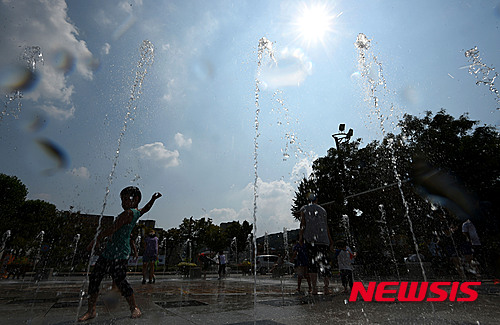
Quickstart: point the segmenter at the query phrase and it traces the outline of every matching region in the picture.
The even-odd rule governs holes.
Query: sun
[[[316,45],[319,43],[325,44],[325,40],[334,30],[335,19],[342,14],[334,14],[333,9],[325,3],[309,3],[311,4],[301,3],[297,13],[297,18],[292,23],[296,37],[299,40],[308,47]]]

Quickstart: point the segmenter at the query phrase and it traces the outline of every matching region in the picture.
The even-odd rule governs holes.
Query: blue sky
[[[298,227],[290,213],[291,201],[299,179],[309,173],[312,161],[334,145],[331,135],[336,132],[339,123],[345,123],[364,144],[382,137],[383,133],[367,94],[365,79],[359,75],[358,53],[354,44],[359,33],[364,33],[371,41],[370,53],[382,65],[386,88],[378,88],[386,128],[405,113],[422,116],[427,109],[436,112],[442,108],[457,117],[465,113],[482,124],[499,125],[500,114],[495,96],[469,73],[465,51],[477,45],[481,60],[489,67],[500,67],[500,1],[363,1],[47,1],[4,1],[0,1],[0,83],[3,93],[8,93],[7,69],[20,62],[19,58],[26,46],[40,46],[44,61],[35,67],[40,80],[33,88],[24,90],[20,112],[16,112],[17,101],[4,108],[0,128],[1,173],[17,176],[29,187],[29,199],[45,199],[64,211],[70,207],[86,213],[100,213],[126,113],[142,40],[149,40],[155,47],[154,61],[145,78],[133,121],[128,121],[104,213],[113,216],[121,211],[118,192],[127,185],[139,185],[146,200],[157,190],[164,194],[146,218],[156,219],[158,225],[167,228],[178,226],[184,217],[211,217],[215,222],[252,220],[253,208],[255,89],[256,76],[261,81],[259,122],[257,226],[259,235]],[[58,163],[36,143],[41,139],[46,139],[67,153],[68,165],[48,174]],[[257,69],[257,47],[262,36],[272,41],[276,63],[264,57],[261,71]],[[307,12],[317,12],[311,20],[303,19]],[[34,127],[37,118],[46,121]]]

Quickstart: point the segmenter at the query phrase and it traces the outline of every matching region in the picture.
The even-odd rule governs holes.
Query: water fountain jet
[[[466,51],[465,54],[470,64],[468,72],[475,77],[473,78],[477,79],[476,84],[477,85],[483,84],[486,85],[494,96],[498,106],[496,109],[500,111],[500,94],[499,90],[495,86],[495,82],[499,74],[496,72],[494,67],[489,67],[483,63],[479,55],[479,51],[477,46]]]
[[[358,63],[361,74],[368,84],[368,99],[373,102],[373,109],[380,123],[380,128],[384,138],[386,134],[385,122],[393,114],[394,108],[394,104],[390,104],[390,114],[382,114],[382,107],[380,106],[379,86],[383,86],[383,90],[387,91],[386,81],[383,74],[382,65],[374,54],[369,51],[371,47],[371,40],[365,34],[360,33],[357,38],[355,45],[358,51]],[[408,221],[416,253],[421,269],[424,282],[426,282],[427,278],[419,250],[418,243],[414,231],[412,221],[409,214],[409,206],[402,189],[403,182],[397,170],[397,159],[394,152],[394,138],[387,139],[388,147],[391,157],[390,161],[404,207],[404,215]],[[375,65],[378,70],[378,77],[375,79],[371,74],[372,65]]]
[[[11,235],[11,230],[8,230],[3,234],[0,249],[0,258],[3,254],[3,252],[7,241]]]
[[[384,227],[382,229],[382,233],[385,233],[387,237],[391,251],[392,262],[394,263],[396,272],[398,277],[399,282],[401,280],[397,262],[392,242],[391,233],[387,224],[387,222],[385,216],[385,211],[384,207],[381,203],[379,206],[379,210],[381,213],[381,222]],[[385,243],[385,239],[384,237],[384,241]]]
[[[80,238],[80,234],[76,234],[74,238],[74,250],[70,266],[70,276],[73,271],[73,265],[75,256],[76,256],[78,245]]]
[[[254,311],[257,301],[257,266],[256,268],[257,260],[257,209],[258,187],[258,139],[260,135],[259,130],[259,118],[260,108],[259,104],[260,88],[261,81],[260,80],[262,61],[265,52],[269,55],[270,59],[276,62],[273,49],[273,43],[265,37],[263,37],[259,40],[257,70],[255,81],[255,115],[254,126],[255,130],[254,143],[254,171],[253,194],[253,237],[254,254],[253,258],[254,262]],[[254,312],[254,320],[256,316]]]

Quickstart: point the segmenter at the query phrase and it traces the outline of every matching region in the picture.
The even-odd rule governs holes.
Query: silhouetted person
[[[149,279],[149,284],[155,283],[155,277],[154,272],[155,268],[155,264],[158,260],[159,255],[158,254],[159,250],[158,245],[158,238],[157,238],[154,230],[151,230],[147,237],[145,239],[145,247],[143,257],[143,277],[142,284],[146,284],[146,277],[150,278]]]
[[[220,251],[218,256],[219,266],[218,275],[219,273],[219,279],[223,279],[221,278],[226,275],[226,257],[223,252],[224,251]]]
[[[466,237],[467,241],[472,248],[471,257],[475,258],[479,264],[479,269],[483,276],[486,269],[486,261],[484,258],[482,247],[477,231],[473,223],[468,218],[462,225],[462,234]],[[467,262],[470,263],[472,262],[472,258],[469,257]]]
[[[305,244],[297,241],[293,248],[293,252],[292,259],[294,261],[295,269],[297,276],[297,292],[301,294],[301,287],[302,279],[306,279],[308,284],[309,292],[310,293],[312,292],[311,281],[308,272],[308,266],[309,260],[307,254],[307,248]]]
[[[110,237],[103,252],[99,257],[90,276],[89,287],[88,310],[78,321],[85,321],[96,317],[96,305],[99,292],[100,284],[105,275],[109,274],[127,301],[129,305],[131,313],[131,318],[137,318],[141,316],[141,312],[137,306],[132,288],[126,279],[127,266],[131,248],[129,243],[132,230],[140,217],[149,211],[157,199],[161,197],[161,193],[155,193],[147,204],[142,209],[138,209],[138,205],[141,199],[141,191],[136,187],[130,186],[121,191],[120,196],[123,210],[110,227],[98,234],[96,242],[92,241],[86,249],[90,250],[106,237]]]
[[[344,288],[344,293],[348,293],[348,286],[352,291],[353,283],[353,272],[352,261],[356,254],[352,252],[350,248],[347,245],[345,241],[340,240],[335,243],[337,247],[335,254],[337,258],[338,265],[340,273],[341,281]]]
[[[328,257],[330,251],[333,251],[333,243],[327,222],[327,214],[324,208],[317,204],[318,200],[317,195],[311,194],[308,197],[310,204],[303,206],[300,210],[301,220],[299,238],[301,244],[305,242],[307,246],[307,251],[309,259],[308,269],[313,289],[312,293],[317,295],[317,281],[318,271],[322,274],[324,281],[324,294],[330,294],[329,283],[329,278],[331,275],[331,268]]]

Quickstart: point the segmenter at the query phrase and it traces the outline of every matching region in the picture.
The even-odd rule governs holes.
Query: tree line
[[[97,232],[96,218],[89,222],[89,217],[78,212],[58,210],[54,204],[41,200],[27,200],[28,189],[19,178],[0,173],[0,234],[4,252],[12,252],[16,257],[32,264],[36,262],[36,268],[53,268],[60,271],[85,270],[89,260],[89,252],[85,249]],[[228,248],[233,244],[240,253],[247,249],[248,237],[252,230],[252,225],[245,221],[235,221],[225,224],[224,228],[214,224],[210,218],[195,219],[192,217],[184,218],[179,226],[168,230],[156,229],[159,240],[160,255],[166,255],[166,260],[174,265],[180,261],[197,262],[197,254],[203,251],[219,252]],[[144,239],[151,229],[144,224],[137,224],[132,233],[132,239],[136,244],[140,256],[144,248]]]
[[[443,237],[448,230],[453,230],[458,241],[462,240],[461,223],[470,218],[477,228],[484,248],[488,251],[490,262],[498,271],[500,246],[499,227],[500,206],[497,201],[500,196],[500,136],[496,128],[471,120],[465,114],[456,119],[442,110],[437,113],[427,112],[421,118],[406,114],[398,124],[399,134],[388,134],[380,141],[374,141],[361,148],[361,138],[342,143],[336,148],[330,148],[325,156],[314,161],[312,176],[302,179],[295,194],[291,211],[296,211],[307,202],[308,193],[316,193],[327,212],[331,229],[337,238],[345,239],[360,252],[359,260],[375,269],[380,273],[390,273],[390,260],[394,258],[398,261],[416,253],[416,247],[428,262],[432,257],[427,245],[432,241]]]

